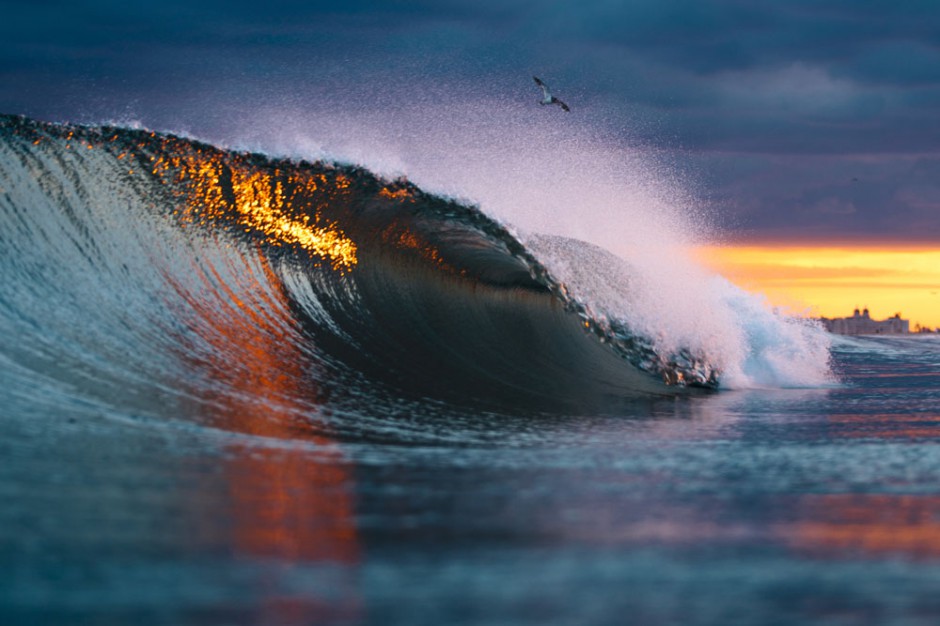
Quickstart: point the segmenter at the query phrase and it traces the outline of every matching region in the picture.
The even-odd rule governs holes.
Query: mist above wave
[[[474,95],[472,85],[452,90],[431,90],[407,100],[407,106],[376,106],[375,101],[349,101],[342,107],[272,105],[251,112],[251,119],[222,134],[228,142],[296,156],[326,156],[365,165],[379,172],[405,177],[426,189],[452,197],[463,198],[506,225],[591,311],[618,321],[634,332],[653,339],[658,352],[674,355],[685,348],[715,365],[727,386],[810,386],[831,384],[828,337],[811,325],[774,312],[760,295],[749,295],[699,265],[690,250],[717,237],[717,210],[697,198],[695,175],[671,162],[667,152],[631,140],[631,128],[614,130],[588,106],[563,117],[521,101],[488,100]],[[610,253],[601,259],[576,242],[585,242]],[[405,102],[392,94],[382,102]],[[557,243],[565,239],[576,240],[567,246]],[[544,245],[554,236],[556,245]]]
[[[63,192],[81,211],[76,240],[91,238],[79,247],[109,250],[118,242],[142,238],[137,229],[162,214],[197,234],[227,233],[243,244],[229,260],[227,251],[192,288],[187,288],[186,265],[203,266],[202,242],[183,235],[181,242],[194,256],[177,253],[173,262],[156,266],[185,303],[174,309],[194,311],[196,319],[185,324],[214,336],[223,331],[219,324],[202,325],[198,319],[222,316],[240,320],[236,327],[271,318],[254,307],[279,308],[277,326],[294,327],[287,309],[311,312],[318,345],[341,345],[342,360],[365,362],[353,352],[368,345],[374,361],[387,363],[389,372],[402,365],[393,343],[382,358],[373,350],[379,343],[356,338],[381,334],[391,320],[403,320],[400,346],[414,345],[416,327],[427,336],[447,336],[445,343],[426,343],[424,356],[396,384],[409,385],[422,376],[431,382],[418,386],[420,393],[435,395],[446,381],[477,380],[465,389],[506,387],[505,399],[527,387],[537,396],[561,393],[574,403],[595,396],[643,389],[656,393],[656,379],[679,388],[689,384],[766,385],[814,384],[807,372],[823,372],[827,368],[809,329],[782,348],[766,338],[783,337],[793,326],[771,315],[763,320],[760,334],[748,330],[762,314],[746,296],[735,306],[682,254],[691,226],[686,220],[661,221],[670,212],[656,203],[658,219],[643,220],[635,195],[628,206],[639,226],[616,255],[568,236],[535,235],[530,221],[507,228],[487,215],[486,203],[478,207],[428,194],[407,181],[387,182],[357,167],[304,164],[218,150],[209,146],[137,130],[34,127],[39,147],[28,149],[37,168],[26,174],[49,211],[45,219],[56,222]],[[439,352],[462,356],[448,365],[483,359],[494,367],[474,365],[472,377],[459,367],[440,381],[441,367],[424,368]],[[464,304],[485,304],[456,330],[424,312],[457,304],[449,320],[461,317]],[[287,276],[297,253],[309,256],[319,268],[309,279],[311,291]],[[416,263],[424,276],[448,276],[457,284],[486,286],[469,291],[444,291],[413,272]],[[556,197],[581,208],[573,180],[565,180],[557,193],[535,188],[535,197]],[[506,211],[516,183],[510,179],[488,198],[497,213]],[[121,232],[101,230],[115,210],[126,212]],[[249,283],[230,279],[232,265],[256,268]],[[377,325],[362,327],[363,301],[369,301]],[[287,293],[288,303],[252,295],[259,290]],[[519,177],[518,189],[541,184],[534,171]],[[505,309],[505,295],[521,289],[539,297],[511,296],[520,303]],[[540,317],[553,300],[561,303],[561,316]],[[52,194],[34,181],[55,179],[61,190]],[[476,342],[500,347],[494,353],[479,353]],[[617,185],[599,186],[612,203]],[[59,143],[44,153],[43,134]],[[138,267],[144,285],[158,278]],[[758,335],[775,348],[769,351],[754,344]],[[511,342],[503,327],[521,336],[523,344]],[[309,354],[301,336],[293,336],[301,354]],[[212,294],[210,305],[192,299],[199,294]],[[277,253],[267,259],[254,257],[262,248]],[[209,354],[230,349],[211,342]],[[103,190],[118,203],[97,200]],[[345,338],[339,343],[322,342],[325,336]],[[560,348],[579,335],[575,348]],[[106,256],[108,265],[121,266],[121,261]],[[391,300],[387,285],[399,284]],[[228,298],[252,305],[233,307]],[[505,386],[517,370],[522,378]],[[612,222],[611,232],[619,232],[621,222]],[[247,312],[232,318],[226,310]],[[649,378],[635,377],[631,366]],[[804,360],[823,366],[805,368]],[[612,353],[623,362],[606,361]],[[791,372],[805,374],[798,382]]]

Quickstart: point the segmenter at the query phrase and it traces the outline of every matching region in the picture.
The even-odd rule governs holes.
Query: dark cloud
[[[759,3],[748,0],[634,0],[625,2],[421,1],[231,1],[138,3],[99,0],[87,1],[0,2],[0,110],[55,119],[93,119],[131,112],[147,122],[207,127],[222,123],[236,100],[248,109],[273,97],[297,103],[326,100],[342,92],[344,98],[401,97],[403,81],[412,80],[425,91],[456,83],[484,99],[510,98],[531,72],[544,72],[582,110],[597,110],[612,128],[631,128],[631,139],[667,148],[702,172],[710,201],[754,236],[850,236],[940,237],[936,158],[940,121],[940,18],[934,1],[816,0]]]
[[[728,225],[738,233],[757,238],[792,238],[822,241],[855,239],[905,241],[923,243],[940,242],[940,156],[856,155],[761,155],[749,153],[725,154],[702,154],[694,157],[698,168],[712,173],[710,200],[727,211]]]

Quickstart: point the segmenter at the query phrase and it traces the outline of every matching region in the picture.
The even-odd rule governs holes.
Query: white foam
[[[785,315],[771,308],[764,297],[746,292],[720,277],[714,277],[709,284],[733,315],[734,330],[740,335],[740,345],[744,351],[735,354],[726,367],[722,382],[722,387],[739,389],[752,388],[807,388],[829,386],[837,382],[830,368],[831,337],[819,323],[811,320]]]

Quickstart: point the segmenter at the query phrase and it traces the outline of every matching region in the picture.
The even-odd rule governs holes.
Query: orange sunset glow
[[[929,328],[940,327],[940,247],[856,245],[817,245],[776,244],[764,245],[750,244],[700,247],[696,254],[708,266],[743,288],[765,294],[770,303],[794,313],[810,316],[841,317],[850,316],[855,307],[868,308],[873,319],[885,319],[897,313],[910,320],[912,331],[916,323]]]

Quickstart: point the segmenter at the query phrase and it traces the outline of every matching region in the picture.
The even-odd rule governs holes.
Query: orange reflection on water
[[[163,142],[163,156],[152,157],[151,172],[162,181],[174,183],[174,190],[181,185],[187,190],[186,205],[179,215],[184,222],[203,223],[232,219],[247,232],[262,233],[270,246],[297,245],[318,257],[328,260],[334,269],[347,271],[357,264],[357,247],[336,224],[326,221],[315,202],[317,198],[328,198],[335,193],[344,193],[350,186],[350,181],[341,174],[335,174],[331,180],[324,174],[316,174],[299,168],[283,171],[276,169],[272,172],[252,165],[246,156],[234,155],[224,158],[220,152],[194,149],[191,145],[166,138]]]
[[[266,445],[261,441],[232,446],[222,462],[229,490],[230,544],[233,553],[279,564],[258,592],[262,598],[261,623],[317,623],[324,620],[356,618],[362,609],[351,570],[361,558],[355,522],[354,486],[351,468],[338,447],[324,433],[312,431],[304,416],[312,413],[317,390],[305,372],[305,361],[299,350],[288,305],[270,266],[261,258],[261,279],[249,261],[225,278],[210,267],[198,266],[193,270],[202,273],[203,289],[198,296],[176,283],[176,288],[194,310],[192,325],[200,338],[207,342],[209,348],[184,352],[194,368],[205,372],[210,384],[199,400],[210,422],[226,430],[272,439],[308,442],[304,449]],[[349,579],[325,598],[317,588],[286,592],[280,578],[296,565],[330,563],[349,567]]]
[[[894,554],[915,559],[940,558],[940,496],[930,495],[850,494],[803,496],[800,501],[800,509],[808,511],[813,519],[796,525],[787,531],[794,546],[823,556],[835,552],[851,552],[875,555]]]
[[[940,438],[940,414],[897,413],[879,414],[866,414],[862,415],[851,413],[846,414],[829,414],[827,418],[829,422],[850,427],[839,433],[842,437],[855,438],[912,439],[933,438]]]

